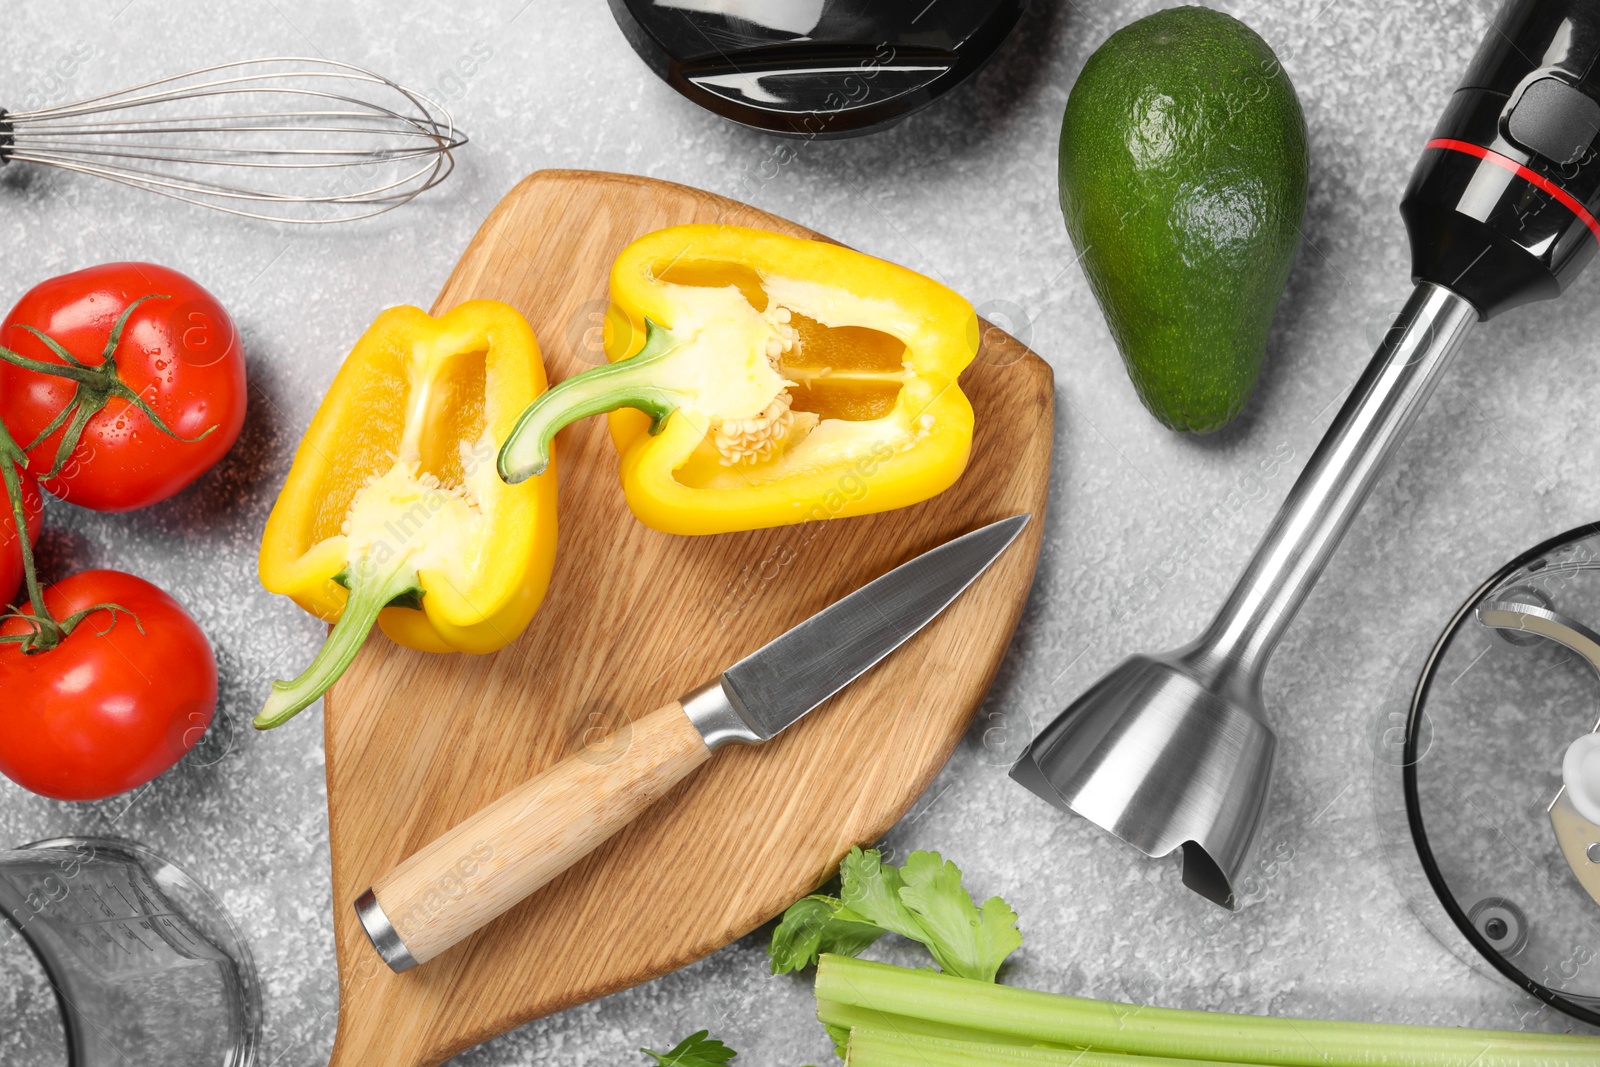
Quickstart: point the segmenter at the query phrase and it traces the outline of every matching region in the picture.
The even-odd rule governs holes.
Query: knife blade
[[[561,873],[614,834],[727,743],[760,743],[778,734],[871,668],[934,619],[1003,553],[1031,518],[1020,514],[984,526],[927,551],[824,608],[680,699],[632,722],[627,743],[600,756],[588,748],[551,767],[446,832],[371,885],[355,902],[357,916],[378,954],[397,972],[427,961],[474,932]]]
[[[941,612],[1007,548],[1030,518],[1021,514],[981,527],[917,556],[821,610],[724,671],[720,677],[720,690],[745,729],[722,739],[705,738],[712,748],[726,740],[757,743],[771,738],[828,699],[905,642]]]

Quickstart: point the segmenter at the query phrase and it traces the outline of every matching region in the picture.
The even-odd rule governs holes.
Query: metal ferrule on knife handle
[[[729,690],[720,677],[699,687],[683,697],[679,701],[691,723],[696,727],[708,749],[714,750],[728,743],[758,743],[766,739],[753,719]]]

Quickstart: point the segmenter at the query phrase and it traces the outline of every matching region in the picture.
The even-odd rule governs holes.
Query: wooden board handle
[[[462,940],[556,877],[613,835],[706,760],[711,753],[679,702],[673,702],[632,723],[625,737],[616,732],[535,777],[454,827],[377,880],[357,903],[357,911],[375,947],[395,971],[425,962]]]

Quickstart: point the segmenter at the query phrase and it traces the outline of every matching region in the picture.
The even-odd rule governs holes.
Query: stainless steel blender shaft
[[[1261,683],[1268,659],[1388,460],[1478,315],[1470,302],[1439,285],[1419,283],[1312,456],[1222,608],[1198,641],[1160,656],[1133,655],[1089,689],[1036,738],[1011,771],[1016,780],[1059,807],[1077,812],[1153,857],[1184,848],[1184,884],[1224,906],[1235,907],[1234,885],[1245,864],[1266,796],[1275,741],[1262,705]]]
[[[1257,550],[1200,642],[1210,649],[1217,671],[1241,673],[1259,679],[1271,654],[1392,455],[1478,315],[1472,304],[1438,285],[1418,284],[1285,500]]]

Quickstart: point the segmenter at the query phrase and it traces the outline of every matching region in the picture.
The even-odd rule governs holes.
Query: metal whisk
[[[313,225],[365,218],[397,207],[444,180],[454,167],[452,151],[467,142],[444,108],[427,97],[360,67],[321,59],[267,58],[218,65],[77,102],[24,111],[0,111],[0,166],[12,162],[34,163],[95,176],[242,217]]]

